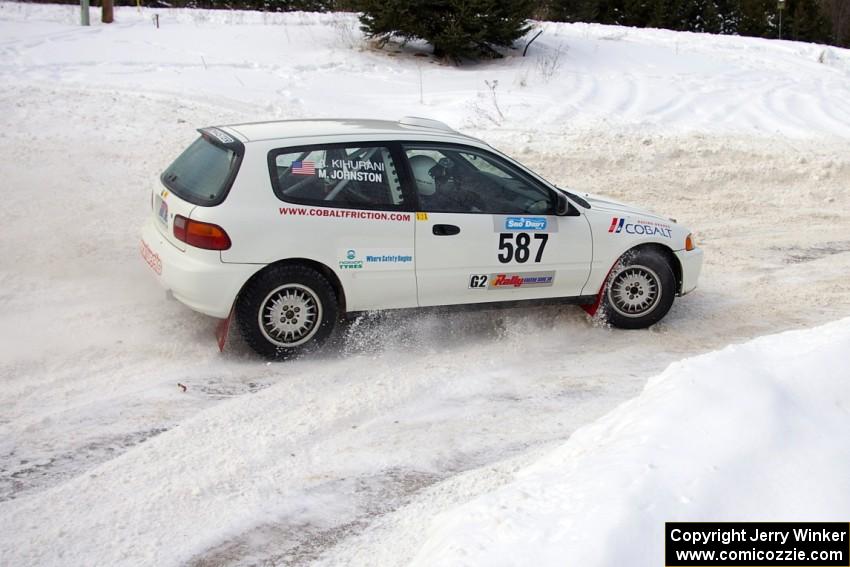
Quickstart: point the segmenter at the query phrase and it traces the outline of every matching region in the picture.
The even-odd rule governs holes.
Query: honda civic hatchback
[[[703,256],[688,230],[672,220],[623,204],[561,189],[482,141],[456,132],[438,121],[406,117],[398,122],[371,120],[293,120],[201,128],[199,137],[165,170],[151,195],[151,213],[142,231],[141,254],[162,285],[189,308],[222,320],[225,330],[232,318],[248,345],[265,357],[283,359],[320,345],[345,316],[363,311],[457,305],[555,301],[578,304],[592,315],[601,308],[611,326],[629,329],[646,328],[665,317],[675,298],[696,288]]]

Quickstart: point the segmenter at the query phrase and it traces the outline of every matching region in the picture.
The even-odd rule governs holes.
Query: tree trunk
[[[113,23],[113,0],[102,0],[102,23]]]
[[[850,45],[850,4],[845,0],[821,0],[824,12],[830,17],[832,27],[833,43],[837,45],[844,46]]]

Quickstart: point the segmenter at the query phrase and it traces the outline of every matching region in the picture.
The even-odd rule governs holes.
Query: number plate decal
[[[497,257],[500,263],[506,264],[515,261],[518,263],[525,263],[532,259],[534,263],[540,263],[543,259],[543,253],[550,234],[544,233],[537,233],[533,234],[533,241],[536,248],[532,255],[532,234],[521,232],[519,233],[503,233],[499,234],[498,252]]]
[[[163,199],[157,195],[158,217],[161,222],[167,226],[168,224],[168,207],[167,202]]]

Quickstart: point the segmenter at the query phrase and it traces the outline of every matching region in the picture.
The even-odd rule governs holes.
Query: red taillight
[[[231,240],[225,231],[217,225],[188,219],[180,215],[174,215],[173,230],[174,235],[177,239],[195,247],[212,250],[228,250],[231,246]]]

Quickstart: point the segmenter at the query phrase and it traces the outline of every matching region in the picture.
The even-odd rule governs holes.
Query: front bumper
[[[157,277],[159,283],[177,299],[195,311],[217,318],[226,318],[229,314],[237,295],[247,280],[263,266],[252,264],[237,264],[223,263],[219,252],[188,247],[186,252],[181,251],[165,239],[154,224],[156,220],[150,217],[143,227],[140,251],[143,259]]]
[[[690,251],[681,250],[675,252],[682,268],[682,282],[680,295],[684,295],[692,291],[696,288],[701,271],[703,262],[703,252],[701,248],[696,248]]]

